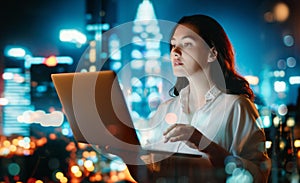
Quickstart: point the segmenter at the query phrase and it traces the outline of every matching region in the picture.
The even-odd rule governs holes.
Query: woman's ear
[[[218,53],[215,47],[211,47],[213,48],[210,48],[210,54],[209,52],[208,62],[215,62],[213,61],[217,60],[217,55]]]

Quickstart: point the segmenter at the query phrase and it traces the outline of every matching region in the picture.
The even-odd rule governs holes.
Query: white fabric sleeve
[[[258,113],[253,103],[246,98],[240,97],[235,103],[232,112],[232,122],[231,126],[233,134],[233,139],[230,151],[231,154],[242,161],[242,168],[250,172],[253,178],[254,182],[267,182],[271,167],[271,162],[267,154],[265,146],[265,142],[266,140],[264,132],[258,124],[258,120],[260,120]]]

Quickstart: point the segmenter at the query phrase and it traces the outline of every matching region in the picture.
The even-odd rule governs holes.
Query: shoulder
[[[261,124],[259,123],[258,123],[260,119],[258,111],[255,105],[250,99],[245,96],[241,95],[234,95],[232,96],[228,97],[232,99],[232,104],[229,110],[229,115],[232,120],[232,123],[238,126],[240,125],[245,126],[256,126],[256,124],[259,128],[260,125],[257,124]]]
[[[227,105],[228,106],[232,106],[234,108],[246,109],[256,110],[255,104],[248,98],[247,97],[243,95],[229,94],[224,94],[224,100],[226,101]]]

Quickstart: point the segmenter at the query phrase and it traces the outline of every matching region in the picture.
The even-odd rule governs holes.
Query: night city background
[[[256,96],[255,102],[260,113],[267,137],[267,148],[273,163],[269,182],[299,182],[300,154],[300,8],[300,0],[253,0],[249,1],[229,0],[220,1],[214,0],[106,0],[0,0],[0,76],[0,182],[124,182],[127,178],[124,165],[120,165],[89,145],[78,143],[74,140],[69,124],[65,117],[50,77],[51,73],[70,72],[90,72],[102,69],[111,69],[117,72],[122,70],[125,66],[129,66],[129,72],[120,74],[121,83],[130,90],[126,98],[130,104],[132,117],[147,119],[155,112],[157,105],[167,98],[166,91],[171,87],[172,75],[168,58],[168,45],[163,41],[168,39],[169,30],[164,29],[162,22],[166,21],[174,23],[184,15],[205,14],[213,17],[223,26],[234,46],[238,71],[247,78]],[[150,38],[162,40],[161,44],[144,45],[124,42],[124,34],[132,40],[143,40]],[[142,20],[149,17],[157,20],[155,25],[142,25],[146,27],[143,31],[133,20]],[[168,81],[153,77],[139,78],[137,73],[160,74],[168,78]],[[125,33],[119,30],[129,25],[130,31]],[[118,31],[110,33],[113,28]],[[101,50],[96,49],[101,45]]]

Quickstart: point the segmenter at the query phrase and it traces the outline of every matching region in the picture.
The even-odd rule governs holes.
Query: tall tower
[[[132,71],[131,80],[131,88],[129,100],[133,116],[134,117],[147,120],[153,115],[161,101],[161,100],[165,98],[164,93],[166,79],[161,76],[171,71],[168,69],[169,63],[165,62],[162,56],[161,41],[163,37],[160,31],[159,21],[157,20],[153,5],[150,0],[143,0],[138,7],[132,30],[133,31],[132,44],[131,59],[130,66]]]

